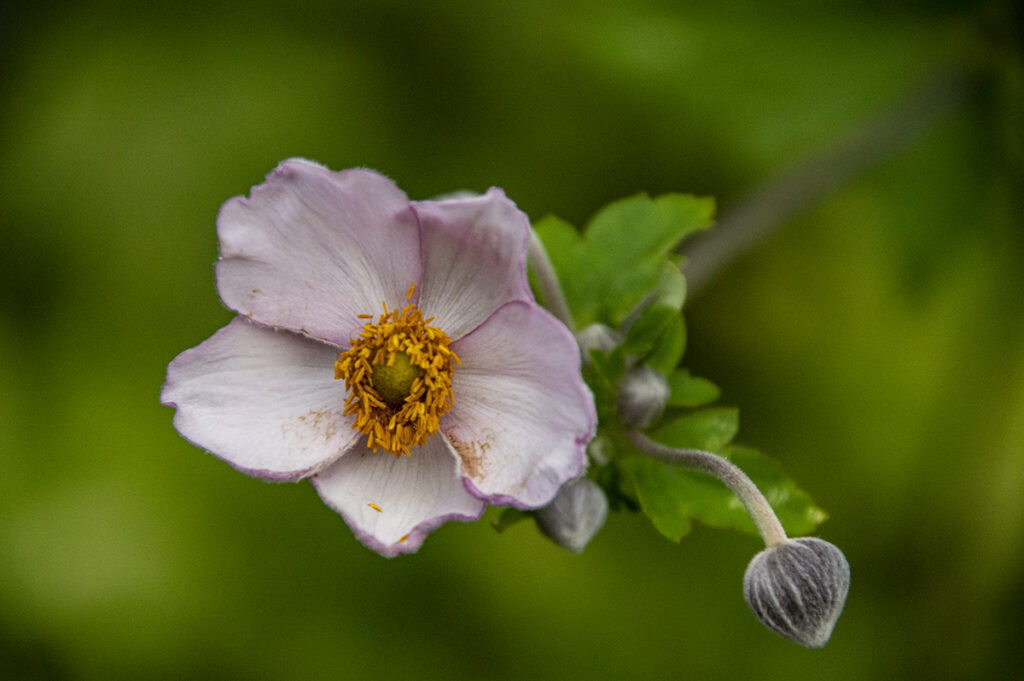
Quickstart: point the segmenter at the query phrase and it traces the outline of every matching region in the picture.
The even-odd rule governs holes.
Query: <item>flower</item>
[[[593,400],[580,375],[578,349],[568,329],[535,303],[525,275],[529,219],[496,187],[479,197],[412,202],[386,177],[364,168],[333,172],[310,161],[295,159],[282,163],[250,195],[226,201],[217,218],[221,254],[216,269],[219,296],[238,316],[215,335],[171,361],[160,401],[175,408],[174,426],[182,436],[247,474],[270,481],[310,480],[326,504],[341,514],[361,543],[385,556],[414,552],[429,532],[449,520],[479,519],[487,503],[535,509],[550,503],[563,484],[581,474],[584,447],[596,428]]]

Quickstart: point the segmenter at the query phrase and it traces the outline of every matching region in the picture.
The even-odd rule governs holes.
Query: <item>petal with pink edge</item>
[[[236,197],[223,204],[217,219],[221,256],[216,268],[219,294],[229,307],[263,324],[288,329],[344,346],[359,326],[357,314],[379,314],[383,300],[393,307],[404,304],[409,286],[421,280],[419,225],[405,194],[383,175],[363,168],[334,172],[308,161],[298,159],[281,163],[262,185],[253,188],[250,198]]]
[[[503,304],[513,300],[533,301],[525,273],[525,259],[530,226],[528,218],[500,189],[492,188],[485,195],[466,199],[414,202],[413,206],[422,227],[424,269],[419,301],[419,308],[454,340],[473,330]]]
[[[429,532],[450,520],[469,521],[479,519],[486,505],[468,493],[460,481],[453,456],[440,437],[434,437],[421,447],[412,450],[411,456],[394,456],[380,452],[374,453],[358,445],[331,466],[314,477],[312,481],[326,504],[341,514],[358,539],[369,548],[387,557],[416,551]]]
[[[177,408],[173,423],[181,436],[250,475],[270,480],[286,481],[302,479],[330,464],[352,445],[359,433],[351,428],[351,416],[341,416],[346,393],[344,382],[334,380],[333,367],[339,348],[286,331],[277,331],[237,318],[198,346],[182,353],[171,362],[161,396],[162,403]]]
[[[442,419],[441,430],[458,456],[468,490],[491,503],[532,509],[549,503],[562,484],[582,473],[584,447],[593,435],[596,419],[592,395],[581,379],[578,347],[568,330],[544,310],[533,304],[515,302],[506,304],[477,329],[451,345],[462,361],[453,377],[453,409]]]

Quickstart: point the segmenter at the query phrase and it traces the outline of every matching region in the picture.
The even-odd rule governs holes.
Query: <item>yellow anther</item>
[[[383,311],[376,323],[367,322],[348,350],[340,354],[334,366],[335,379],[345,379],[348,393],[343,413],[355,416],[353,428],[367,435],[367,447],[375,452],[381,448],[394,455],[411,455],[410,448],[423,445],[440,428],[440,418],[451,409],[453,398],[451,383],[453,366],[460,361],[451,349],[449,337],[440,328],[428,326],[421,311],[413,303],[392,311],[382,302]],[[407,300],[411,300],[415,290],[415,284],[408,289]],[[372,319],[371,315],[358,315],[358,319]]]

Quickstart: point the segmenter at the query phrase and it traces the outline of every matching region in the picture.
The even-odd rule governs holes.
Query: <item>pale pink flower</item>
[[[498,188],[474,198],[412,202],[387,178],[365,168],[334,172],[307,160],[283,162],[249,197],[235,197],[222,206],[217,222],[221,253],[216,269],[219,295],[239,316],[203,343],[181,354],[170,364],[161,402],[177,409],[173,423],[182,436],[249,475],[277,482],[310,478],[324,502],[341,514],[362,543],[387,557],[416,550],[430,531],[449,520],[477,520],[488,503],[534,509],[548,504],[565,482],[581,474],[584,448],[595,427],[594,401],[581,379],[578,350],[569,330],[534,302],[524,273],[529,220]]]

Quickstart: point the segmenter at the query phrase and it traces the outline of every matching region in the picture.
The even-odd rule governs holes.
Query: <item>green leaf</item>
[[[620,345],[609,354],[596,349],[590,351],[590,363],[582,366],[582,377],[590,388],[594,396],[599,423],[608,423],[615,419],[617,408],[616,404],[618,384],[625,372],[625,353]]]
[[[599,423],[603,424],[611,422],[615,418],[617,411],[616,401],[617,397],[617,387],[605,380],[591,364],[582,366],[582,377],[593,394]]]
[[[647,365],[668,376],[679,363],[685,351],[686,339],[686,328],[683,316],[677,313],[659,337],[650,353],[644,361]]]
[[[582,327],[598,320],[616,328],[660,282],[665,264],[671,251],[686,235],[710,225],[714,207],[713,199],[677,194],[667,194],[653,199],[642,194],[609,204],[593,217],[581,235],[569,224],[555,217],[547,217],[535,223],[534,227],[550,256],[577,324]]]
[[[677,369],[668,374],[668,381],[670,389],[669,406],[684,407],[694,407],[715,402],[720,396],[720,389],[714,384],[706,379],[692,376],[686,369]]]
[[[724,451],[724,455],[744,471],[758,486],[775,511],[788,534],[795,536],[805,535],[811,533],[828,518],[827,512],[815,504],[809,495],[798,487],[776,460],[761,453],[756,449],[739,445],[730,445]]]
[[[613,386],[617,385],[625,373],[625,352],[621,346],[614,349],[609,354],[597,349],[590,350],[591,363],[601,378]]]
[[[681,312],[686,292],[686,283],[679,266],[679,258],[670,258],[663,263],[659,282],[649,296],[647,306],[629,329],[624,343],[625,351],[640,358],[649,366],[667,374],[679,363],[685,349],[685,326]]]
[[[686,281],[681,269],[682,258],[670,257],[663,265],[660,277],[654,293],[654,304],[660,304],[672,306],[677,310],[681,310],[686,296]]]
[[[577,229],[572,225],[551,214],[533,223],[533,228],[548,253],[574,316],[579,323],[580,317],[577,311],[578,302],[577,298],[581,288],[576,282],[589,276],[586,259],[585,245]],[[536,297],[543,305],[547,303],[530,270],[530,278],[531,286]]]
[[[629,330],[623,345],[624,351],[628,354],[643,357],[649,353],[672,319],[680,316],[679,310],[669,305],[655,304],[646,308]]]
[[[632,491],[632,483],[615,463],[610,465],[596,466],[592,469],[591,477],[606,493],[609,503],[610,510],[618,512],[625,510],[633,512],[641,510]]]
[[[591,244],[602,247],[611,253],[658,254],[663,257],[689,232],[709,226],[714,209],[714,200],[681,194],[665,194],[652,199],[644,193],[631,197],[612,202],[599,211],[591,220],[586,229],[587,239]]]
[[[756,533],[756,527],[741,503],[724,484],[711,476],[638,455],[622,459],[621,466],[631,480],[642,510],[660,532],[673,541],[678,541],[688,530],[693,519],[710,526]],[[731,446],[725,449],[727,456],[743,470],[763,492],[788,533],[795,536],[811,533],[828,515],[819,507],[783,473],[777,463],[752,448]]]
[[[651,438],[667,446],[684,449],[689,448],[717,452],[730,442],[737,432],[739,426],[737,408],[709,408],[679,416],[660,426],[650,433]]]
[[[678,493],[679,489],[672,467],[642,456],[628,458],[621,461],[621,467],[631,481],[641,509],[661,533],[672,541],[679,542],[691,529],[690,515],[686,498]]]
[[[491,525],[497,532],[502,533],[514,525],[533,516],[534,513],[510,507],[505,507],[501,512],[498,517]]]

